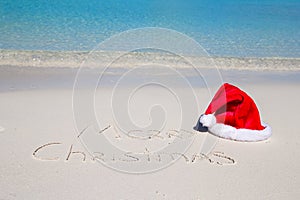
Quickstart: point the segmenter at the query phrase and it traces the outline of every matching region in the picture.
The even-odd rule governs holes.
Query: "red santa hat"
[[[268,139],[271,135],[271,130],[270,126],[261,121],[258,109],[255,103],[252,98],[248,96],[245,92],[239,89],[238,87],[225,83],[220,88],[215,95],[205,112],[205,114],[201,115],[195,128],[196,130],[201,131],[208,131],[213,134],[220,137],[227,139],[239,141],[260,141]]]

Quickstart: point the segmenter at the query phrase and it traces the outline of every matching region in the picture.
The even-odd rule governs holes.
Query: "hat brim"
[[[262,124],[265,128],[262,130],[241,129],[238,129],[234,127],[227,125],[219,123],[217,123],[211,127],[208,128],[210,133],[219,137],[226,139],[238,141],[249,142],[253,142],[262,141],[268,139],[272,134],[271,127],[267,124],[263,122],[262,123]]]

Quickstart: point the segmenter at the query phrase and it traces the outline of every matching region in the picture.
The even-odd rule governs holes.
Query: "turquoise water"
[[[33,50],[69,50],[73,51],[84,50],[91,50],[100,42],[114,34],[133,28],[152,27],[161,27],[173,29],[183,33],[195,39],[211,54],[217,56],[252,57],[300,57],[300,0],[256,0],[218,0],[214,1],[208,0],[98,0],[0,0],[0,49]]]

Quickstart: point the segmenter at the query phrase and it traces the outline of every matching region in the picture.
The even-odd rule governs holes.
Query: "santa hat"
[[[224,83],[220,88],[215,95],[204,114],[200,116],[200,117],[196,126],[195,129],[202,132],[207,131],[217,136],[227,139],[239,141],[260,141],[265,140],[271,136],[271,130],[270,126],[261,121],[258,109],[255,103],[252,98],[248,96],[245,92],[234,86],[227,83]]]

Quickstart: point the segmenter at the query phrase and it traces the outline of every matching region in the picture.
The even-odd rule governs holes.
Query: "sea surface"
[[[78,51],[90,51],[99,43],[113,35],[131,29],[149,27],[161,27],[175,30],[195,39],[211,56],[230,57],[277,57],[300,58],[300,0],[294,0],[183,0],[73,0],[0,0],[0,49],[9,50]]]

